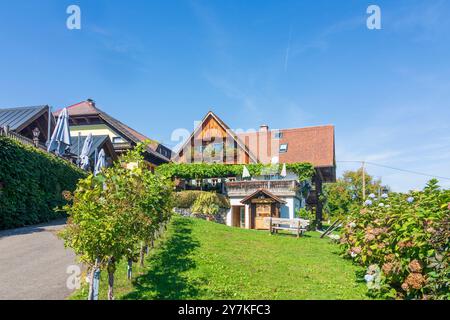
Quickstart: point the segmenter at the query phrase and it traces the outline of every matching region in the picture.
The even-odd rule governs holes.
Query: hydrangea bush
[[[366,267],[367,271],[365,277],[371,295],[380,298],[407,299],[450,299],[449,237],[450,190],[443,190],[439,188],[437,180],[431,180],[422,191],[417,191],[406,194],[394,193],[382,195],[379,199],[372,194],[359,210],[355,210],[349,214],[345,223],[340,241],[345,256]]]

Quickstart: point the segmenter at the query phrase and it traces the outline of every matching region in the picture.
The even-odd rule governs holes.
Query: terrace
[[[236,196],[246,196],[253,193],[260,189],[264,189],[268,190],[275,195],[280,196],[290,196],[294,195],[299,192],[300,187],[300,183],[295,180],[258,180],[256,181],[234,181],[225,183],[227,193],[229,197]]]

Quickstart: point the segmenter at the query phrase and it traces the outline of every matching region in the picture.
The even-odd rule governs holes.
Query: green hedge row
[[[30,146],[26,146],[9,138],[0,137],[0,229],[6,229],[39,223],[48,221],[62,215],[54,211],[54,208],[66,204],[61,192],[66,190],[74,191],[78,179],[84,177],[85,173],[68,162]]]
[[[183,191],[175,193],[175,202],[174,206],[178,208],[191,208],[191,207],[199,196],[209,192],[203,191],[198,191],[192,190],[194,191]],[[218,205],[220,209],[221,208],[229,209],[230,205],[229,200],[225,196],[216,193],[212,193],[215,197],[214,204]]]

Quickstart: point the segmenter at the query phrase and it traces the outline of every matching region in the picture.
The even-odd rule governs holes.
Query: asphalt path
[[[10,299],[15,300],[59,300],[67,298],[73,290],[68,288],[67,283],[69,279],[69,285],[75,283],[69,278],[76,273],[75,255],[71,250],[64,248],[63,241],[56,236],[56,232],[65,226],[65,220],[58,220],[50,223],[10,230],[0,231],[0,300]]]

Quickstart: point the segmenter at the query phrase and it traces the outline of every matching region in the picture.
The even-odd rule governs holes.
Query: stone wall
[[[217,214],[213,215],[198,214],[192,213],[190,209],[188,208],[174,208],[174,212],[175,212],[183,216],[189,217],[193,217],[215,222],[218,223],[222,224],[226,224],[226,217],[229,209],[225,209],[221,208]]]

